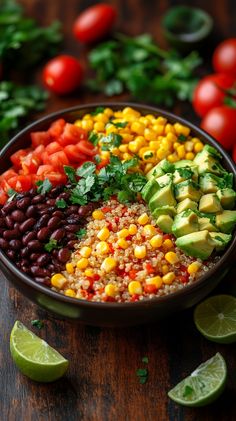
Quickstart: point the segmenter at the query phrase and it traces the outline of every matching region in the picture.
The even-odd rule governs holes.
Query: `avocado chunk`
[[[177,208],[176,209],[178,214],[184,211],[189,209],[196,210],[197,210],[197,203],[192,200],[188,198],[186,198],[177,204]]]
[[[156,207],[152,214],[153,218],[156,218],[160,216],[161,215],[171,215],[169,216],[174,217],[176,214],[176,210],[174,206],[164,205],[166,206]]]
[[[199,184],[201,189],[203,193],[216,193],[219,188],[221,179],[218,177],[210,173],[204,173],[206,174],[202,174],[199,179]]]
[[[165,174],[157,178],[156,179],[156,180],[160,187],[163,187],[167,185],[172,182],[173,176],[171,173],[166,173],[168,174]]]
[[[197,182],[198,181],[198,177],[197,166],[193,167],[181,167],[175,170],[173,175],[174,175],[173,181],[175,185],[179,183],[189,179],[192,179]]]
[[[201,232],[203,230],[208,230],[210,232],[217,232],[218,230],[218,229],[211,219],[206,217],[200,217],[198,220],[199,224],[199,228]]]
[[[218,251],[223,250],[226,246],[231,240],[232,239],[232,235],[219,232],[209,232],[210,236],[213,243],[216,251]]]
[[[168,185],[164,187],[159,189],[155,195],[153,196],[149,202],[149,207],[152,213],[157,207],[168,205],[170,206],[174,206],[176,205],[176,201],[174,197],[173,191],[172,184],[168,184]]]
[[[191,200],[198,202],[199,201],[202,194],[202,193],[199,188],[199,187],[195,182],[191,180],[186,180],[188,181],[185,181],[176,185],[175,186],[175,196],[178,202],[188,198]]]
[[[198,217],[192,210],[188,210],[176,215],[172,226],[172,232],[176,237],[180,237],[190,233],[195,232],[199,230]]]
[[[220,231],[221,231],[224,233],[231,233],[233,230],[236,224],[236,210],[224,210],[221,214],[217,215],[216,216],[216,225]]]
[[[172,232],[173,218],[169,215],[165,214],[167,215],[161,215],[157,218],[156,222],[157,224],[161,229],[164,233],[170,233]]]
[[[174,165],[170,163],[167,159],[163,159],[154,167],[146,174],[146,176],[148,180],[159,177],[165,174],[166,173],[172,173],[174,170]]]
[[[197,154],[193,160],[193,162],[199,166],[201,166],[206,160],[211,159],[212,159],[217,162],[218,161],[223,158],[222,157],[221,154],[213,147],[209,145],[205,145],[203,149]]]
[[[176,243],[177,247],[178,247],[188,255],[191,256],[205,260],[210,256],[214,248],[209,232],[206,230],[202,230],[204,231],[200,231],[188,234],[181,237],[177,238]]]
[[[157,183],[155,179],[150,179],[145,185],[142,190],[141,193],[143,199],[147,202],[149,202],[149,201],[160,188],[159,184]]]
[[[227,189],[218,190],[217,193],[216,193],[220,201],[222,207],[229,210],[233,209],[235,205],[236,195],[236,193],[233,189],[229,188],[225,188]]]
[[[202,196],[199,203],[199,210],[200,212],[211,213],[218,213],[222,211],[222,207],[221,206],[220,201],[217,195],[213,193],[209,193]]]

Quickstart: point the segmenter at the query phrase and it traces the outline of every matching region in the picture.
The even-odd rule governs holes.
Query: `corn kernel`
[[[134,153],[138,152],[140,148],[140,146],[136,140],[133,141],[128,144],[128,146],[129,150]]]
[[[107,134],[114,133],[118,133],[118,128],[112,124],[107,124],[106,127],[106,132]]]
[[[86,269],[89,263],[88,259],[84,257],[82,257],[82,258],[78,260],[76,265],[78,269],[82,269],[80,270]]]
[[[72,274],[74,273],[74,265],[71,263],[67,263],[66,265],[66,269],[67,273]]]
[[[88,258],[91,254],[92,250],[91,247],[85,246],[80,249],[80,254],[83,258],[84,257]]]
[[[178,135],[182,134],[187,137],[188,136],[190,132],[190,128],[179,123],[175,123],[174,126],[175,131]]]
[[[93,130],[94,126],[93,121],[91,120],[82,120],[81,125],[82,128],[88,131],[89,131]]]
[[[93,118],[91,114],[88,113],[83,116],[83,120],[87,120]]]
[[[160,160],[164,159],[168,154],[168,151],[161,147],[160,147],[158,151],[157,149],[157,156],[159,160]]]
[[[164,135],[165,130],[165,126],[160,124],[154,124],[153,127],[154,132],[155,130],[156,136]]]
[[[157,150],[159,148],[160,144],[160,142],[156,140],[152,141],[150,141],[149,145],[151,149]]]
[[[105,124],[101,121],[97,121],[99,122],[95,122],[94,125],[94,130],[98,131],[99,132],[103,132],[105,129]]]
[[[70,289],[66,289],[65,291],[65,295],[69,297],[75,297],[76,296],[76,292],[74,290]]]
[[[115,147],[111,149],[112,154],[118,156],[120,156],[120,151],[118,147]]]
[[[161,277],[160,276],[156,276],[152,278],[147,278],[146,280],[146,284],[149,285],[155,285],[158,289],[162,286],[163,282]]]
[[[84,275],[88,277],[92,277],[94,274],[94,270],[91,268],[87,268],[86,270],[85,268]]]
[[[67,279],[62,274],[58,273],[56,274],[54,274],[51,278],[51,282],[52,286],[53,286],[59,289],[63,288],[63,286],[67,283]]]
[[[186,141],[184,145],[185,149],[187,152],[191,152],[192,151],[194,147],[194,143],[191,141]]]
[[[145,117],[141,116],[143,117],[138,118],[140,119],[138,120],[146,126],[148,126],[149,122],[149,120]]]
[[[196,142],[194,145],[194,150],[197,154],[199,152],[203,149],[203,145],[202,142]]]
[[[161,246],[163,242],[163,236],[161,234],[157,234],[154,236],[149,240],[150,244],[153,248],[157,248],[161,247]]]
[[[97,122],[101,122],[105,124],[109,121],[107,120],[109,120],[107,115],[103,113],[98,113],[98,114],[94,116],[94,120]]]
[[[146,174],[153,168],[153,164],[149,162],[149,163],[146,164],[144,168],[144,174]]]
[[[129,245],[127,241],[123,238],[119,238],[117,242],[117,244],[120,248],[125,249],[127,249]]]
[[[129,225],[128,231],[129,235],[135,235],[137,233],[138,229],[136,225],[134,224],[130,224],[130,227]]]
[[[115,297],[117,295],[118,289],[115,285],[111,284],[109,284],[105,286],[105,290],[104,290],[106,295],[111,297]]]
[[[189,160],[193,160],[195,156],[194,153],[190,152],[187,152],[185,156],[186,159]]]
[[[153,141],[156,140],[157,136],[157,134],[154,130],[150,128],[146,128],[144,131],[144,138],[149,141]]]
[[[102,160],[106,160],[110,158],[110,152],[108,151],[101,151],[100,153],[100,157]]]
[[[163,149],[170,151],[172,150],[172,143],[171,141],[166,138],[168,137],[163,137],[163,138],[160,145]]]
[[[165,259],[171,264],[175,264],[179,262],[179,259],[176,253],[171,251],[169,253],[168,251],[165,255]]]
[[[80,120],[78,120],[73,124],[77,127],[82,127],[82,121]]]
[[[140,115],[140,112],[137,111],[130,107],[125,107],[123,110],[123,114],[125,115],[130,114],[128,115],[133,115],[137,117],[141,116]]]
[[[163,279],[163,283],[168,285],[172,284],[175,279],[175,275],[174,272],[171,272],[167,273],[167,274],[163,276],[162,281]]]
[[[129,234],[129,230],[125,228],[117,232],[118,239],[119,238],[126,238]]]
[[[176,150],[179,158],[182,159],[185,157],[185,149],[184,145],[180,145]]]
[[[141,295],[142,293],[142,286],[140,282],[138,281],[131,281],[128,286],[128,290],[130,295]]]
[[[149,238],[152,237],[156,234],[156,229],[153,225],[149,224],[145,225],[143,228],[143,232],[146,238],[147,237]]]
[[[175,128],[172,126],[174,125],[172,125],[168,123],[167,125],[166,123],[165,130],[165,134],[168,135],[166,134],[171,133],[175,134],[176,132],[175,133]]]
[[[166,136],[167,140],[171,141],[173,143],[177,142],[177,136],[174,134],[170,132],[166,134]]]
[[[131,131],[140,135],[143,135],[144,134],[145,126],[143,123],[137,121],[133,121],[135,122],[132,122],[131,127]]]
[[[162,265],[162,271],[163,275],[167,274],[169,271],[169,266],[167,265]]]
[[[157,116],[156,122],[157,124],[166,125],[167,121],[167,119],[161,116],[159,116],[158,118]]]
[[[100,240],[104,241],[108,239],[110,235],[110,232],[108,228],[107,227],[103,227],[98,233],[97,236]]]
[[[105,107],[104,114],[109,118],[113,116],[113,110],[112,109],[107,107],[106,109]]]
[[[129,149],[129,145],[125,144],[123,144],[119,146],[119,150],[123,153],[126,152],[127,153]]]
[[[174,163],[180,160],[179,159],[179,158],[177,154],[175,153],[168,155],[167,158],[169,162]]]
[[[201,143],[200,139],[196,137],[194,137],[190,140],[195,144],[196,143]]]
[[[110,272],[115,268],[117,264],[116,260],[112,257],[107,257],[107,259],[106,257],[101,265],[101,269],[108,273],[109,272]]]
[[[133,158],[133,156],[132,155],[128,153],[124,153],[123,155],[123,159],[125,160],[129,160]],[[113,151],[112,152],[114,155]]]
[[[193,274],[194,274],[200,269],[201,265],[201,263],[197,261],[196,261],[192,263],[188,266],[187,270],[190,275]]]
[[[146,246],[144,245],[137,245],[136,247],[135,245],[134,253],[135,257],[139,259],[145,258],[146,254]]]
[[[104,213],[100,210],[94,210],[92,214],[93,219],[97,220],[101,220],[104,219]]]
[[[173,147],[174,150],[177,150],[178,147],[182,145],[178,142],[174,142]]]
[[[137,220],[137,222],[141,225],[146,225],[149,220],[149,215],[148,217],[147,213],[142,213],[144,214],[141,214]]]
[[[124,133],[123,135],[122,133],[122,139],[123,137],[122,141],[123,143],[127,143],[127,144],[132,141],[134,137],[133,135],[128,133]]]
[[[96,247],[96,250],[98,254],[108,254],[110,252],[110,248],[108,243],[106,241],[102,241],[98,243]]]
[[[167,240],[164,240],[163,245],[166,249],[170,249],[174,247],[174,246],[173,242],[169,239],[165,239]]]

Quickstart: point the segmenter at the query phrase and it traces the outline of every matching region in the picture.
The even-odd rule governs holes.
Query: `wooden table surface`
[[[1,315],[0,320],[0,420],[5,421],[65,421],[69,420],[94,421],[153,421],[228,421],[236,419],[236,370],[235,345],[220,345],[209,342],[200,335],[194,326],[192,309],[152,325],[118,329],[88,327],[57,320],[52,316],[31,303],[9,285],[4,276],[0,274],[1,287],[0,300]],[[40,335],[70,360],[70,367],[66,377],[52,384],[45,385],[32,382],[19,373],[11,359],[9,351],[9,336],[14,322],[18,319],[30,327],[30,320],[39,319],[44,321],[45,327],[40,331]],[[228,366],[228,378],[226,390],[220,399],[209,407],[198,409],[187,409],[176,405],[167,398],[167,391],[199,365],[218,351],[224,356]],[[109,3],[114,3],[120,11],[118,26],[120,30],[133,35],[144,32],[150,32],[161,45],[165,46],[160,27],[160,19],[169,6],[179,3],[175,1],[161,0],[117,0]],[[63,51],[77,55],[81,54],[84,60],[86,53],[73,38],[71,32],[72,23],[81,9],[95,2],[83,0],[59,0],[55,1],[35,0],[21,0],[28,14],[36,18],[43,24],[48,24],[55,18],[62,20],[65,39]],[[198,1],[187,2],[206,9],[214,18],[216,36],[221,39],[235,35],[235,2],[231,0],[219,1]],[[104,100],[103,95],[95,96],[82,90],[78,95],[61,98],[51,96],[46,113],[73,105],[95,101]],[[222,283],[218,290],[228,292],[236,292],[235,283],[236,270],[234,268]],[[149,377],[146,384],[140,385],[135,370],[143,367],[142,358],[148,356]],[[190,106],[178,103],[174,111],[194,121],[198,122]],[[126,94],[121,99],[129,99]]]

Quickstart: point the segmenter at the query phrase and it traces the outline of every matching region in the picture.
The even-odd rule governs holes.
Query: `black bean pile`
[[[78,242],[77,234],[85,223],[85,219],[94,209],[97,205],[94,202],[84,206],[77,205],[73,205],[69,202],[70,192],[66,191],[64,186],[53,187],[50,192],[43,194],[38,194],[36,189],[17,195],[13,200],[6,203],[0,210],[0,247],[6,254],[18,267],[22,271],[34,278],[37,282],[50,285],[51,274],[59,272],[65,268],[65,264],[68,260],[76,242]],[[64,199],[67,205],[65,209],[59,209],[55,203],[60,199]],[[52,240],[56,240],[56,246],[50,251],[46,251],[45,246]]]

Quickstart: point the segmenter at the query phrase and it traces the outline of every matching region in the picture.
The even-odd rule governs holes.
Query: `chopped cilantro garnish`
[[[180,176],[187,179],[191,178],[193,174],[193,171],[189,168],[178,168],[177,170]]]
[[[104,107],[97,107],[93,112],[92,110],[91,115],[94,116],[98,114],[103,112],[104,111]]]
[[[46,180],[41,181],[41,180],[36,182],[37,188],[37,192],[41,194],[44,194],[50,191],[52,187],[52,185],[48,178],[44,179]]]
[[[79,238],[79,239],[85,236],[86,234],[86,229],[82,228],[77,232],[76,233],[77,238]]]
[[[194,391],[193,388],[187,385],[186,385],[184,389],[183,396],[183,397],[187,397],[191,395]]]
[[[148,369],[146,368],[141,368],[136,370],[136,374],[139,378],[140,385],[141,384],[145,384],[148,378]]]
[[[146,356],[142,358],[142,362],[147,364],[149,361],[148,356],[147,358]]]
[[[56,206],[59,208],[64,209],[68,206],[65,200],[63,199],[58,199],[56,202]]]
[[[44,249],[48,252],[50,252],[54,249],[57,248],[58,245],[57,240],[53,239],[50,239],[48,243],[44,245]]]
[[[113,124],[115,127],[119,128],[123,128],[127,126],[128,122],[124,121],[126,122],[115,122],[111,120],[110,121],[108,124],[109,126],[109,124]]]
[[[95,155],[94,160],[96,164],[102,163],[101,162],[101,157],[99,155]]]
[[[91,143],[95,146],[97,146],[97,145],[99,141],[99,137],[97,133],[92,131],[91,131],[89,135],[89,138],[88,138]]]
[[[181,141],[186,141],[187,137],[185,135],[181,134],[178,136],[178,140]]]
[[[84,164],[77,169],[76,174],[80,177],[86,177],[95,173],[96,169],[96,167],[94,163],[90,162],[85,162]]]
[[[111,148],[119,147],[122,141],[122,136],[118,134],[114,133],[110,133],[110,134],[101,138],[102,145],[101,149],[104,151],[107,151],[113,149]]]
[[[64,171],[69,181],[73,184],[75,184],[77,182],[76,177],[76,172],[74,168],[69,166],[64,166]]]
[[[15,197],[16,197],[17,193],[14,189],[10,188],[9,190],[8,188],[7,194],[9,197],[8,202],[12,201]]]
[[[44,325],[43,321],[36,319],[37,320],[32,320],[31,323],[31,325],[35,327],[40,330],[41,329],[45,326]]]

